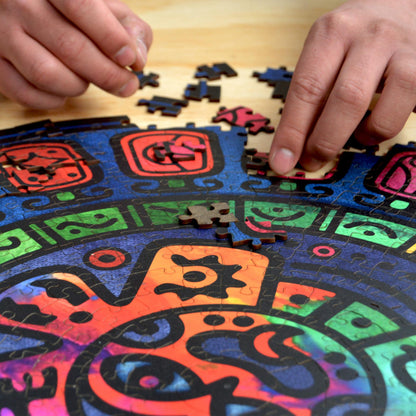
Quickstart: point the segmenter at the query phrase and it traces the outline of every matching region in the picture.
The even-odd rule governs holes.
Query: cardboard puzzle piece
[[[159,96],[155,96],[150,100],[144,99],[140,99],[136,105],[140,106],[144,105],[148,107],[148,112],[153,113],[160,110],[162,115],[169,116],[176,116],[180,113],[182,108],[188,106],[188,100],[176,99],[167,97]]]
[[[258,78],[258,80],[263,82],[267,82],[269,86],[273,86],[274,90],[272,94],[272,98],[279,98],[285,101],[290,84],[292,78],[293,72],[288,70],[283,66],[277,69],[269,68],[263,73],[257,71],[253,72],[253,76]]]
[[[147,86],[155,87],[159,87],[159,74],[153,73],[151,72],[147,74],[145,74],[141,71],[132,71],[135,73],[139,80],[139,89],[142,89]]]
[[[185,225],[192,223],[196,224],[198,228],[212,228],[214,221],[218,222],[222,226],[227,226],[231,222],[239,221],[230,211],[230,207],[227,203],[221,202],[223,203],[215,203],[211,204],[210,210],[203,206],[189,206],[188,209],[191,215],[181,215],[178,217],[181,224]]]
[[[197,71],[194,78],[206,78],[211,81],[212,80],[217,80],[221,78],[221,75],[225,75],[227,77],[233,77],[238,75],[236,71],[230,66],[226,63],[216,63],[211,66],[205,65],[198,66]]]
[[[221,88],[220,86],[208,86],[206,81],[201,81],[197,84],[188,84],[188,85],[183,96],[187,99],[193,100],[200,101],[204,98],[208,98],[209,102],[220,102]]]
[[[274,127],[269,125],[270,121],[271,120],[258,113],[253,114],[253,110],[247,107],[243,106],[239,106],[229,109],[221,106],[216,116],[212,118],[212,121],[215,122],[225,121],[232,125],[244,127],[248,128],[248,132],[253,135],[257,134],[262,131],[268,133],[274,132]]]

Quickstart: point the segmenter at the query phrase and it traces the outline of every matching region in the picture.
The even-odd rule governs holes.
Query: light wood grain
[[[338,0],[193,0],[154,0],[150,1],[126,0],[127,4],[152,26],[154,33],[154,42],[150,52],[146,72],[152,71],[160,74],[160,88],[146,87],[131,97],[123,99],[112,96],[93,86],[81,97],[70,99],[62,109],[51,111],[38,111],[28,110],[0,97],[0,129],[47,118],[54,120],[120,115],[126,115],[141,128],[153,123],[161,127],[182,126],[191,121],[198,126],[205,126],[210,124],[220,105],[228,106],[245,105],[270,118],[273,125],[277,125],[279,118],[278,112],[282,105],[281,100],[271,99],[272,88],[252,77],[253,71],[264,71],[269,67],[287,66],[289,70],[294,68],[310,26],[318,17],[342,3]],[[222,85],[221,104],[215,103],[191,101],[177,118],[163,117],[158,113],[150,114],[144,106],[135,106],[140,98],[150,99],[155,94],[181,99],[187,84],[198,82],[193,76],[198,65],[226,61],[240,74],[234,78],[223,78],[212,85]],[[393,141],[407,142],[416,138],[416,119],[412,115],[403,131]],[[261,151],[268,151],[272,135],[261,134],[250,137],[249,146],[256,147]],[[392,144],[391,140],[382,147],[382,153]],[[230,128],[222,122],[223,129]]]

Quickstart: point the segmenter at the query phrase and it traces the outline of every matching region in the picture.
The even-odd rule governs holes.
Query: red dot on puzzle
[[[91,254],[89,258],[89,262],[94,266],[100,268],[112,268],[121,266],[125,262],[126,258],[125,254],[119,251],[112,249],[104,249],[95,252]]]
[[[329,246],[316,246],[315,248],[314,246],[313,253],[316,255],[320,257],[329,257],[333,256],[336,252],[335,249]]]
[[[160,382],[158,378],[154,376],[152,376],[148,375],[150,376],[145,376],[140,379],[139,383],[141,387],[149,389],[154,388],[159,385]]]

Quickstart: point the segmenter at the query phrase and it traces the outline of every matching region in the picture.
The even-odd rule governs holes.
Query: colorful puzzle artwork
[[[246,169],[246,131],[242,126],[223,130],[219,125],[162,129],[132,125],[125,116],[102,119],[39,123],[0,131],[0,416],[21,415],[136,415],[295,416],[412,415],[416,406],[416,147],[397,145],[385,156],[345,151],[336,168],[320,179],[251,176]],[[249,244],[234,247],[231,240],[216,238],[217,218],[232,213],[237,220],[229,223],[231,236],[262,243],[257,251]],[[179,222],[179,216],[200,215],[201,209],[189,211],[194,205],[216,210],[211,228],[199,228],[191,221]],[[199,149],[191,159],[172,160],[173,153],[165,152],[162,159],[154,156],[157,149]],[[269,243],[261,237],[286,232],[287,239]]]

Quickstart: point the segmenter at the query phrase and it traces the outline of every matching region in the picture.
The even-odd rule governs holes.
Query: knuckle
[[[298,126],[291,124],[286,124],[281,132],[281,136],[284,137],[287,143],[285,146],[295,150],[295,151],[300,152],[303,146],[305,139],[306,134]]]
[[[152,43],[153,39],[153,32],[151,26],[146,22],[142,20],[141,23],[143,29],[142,29],[144,34],[143,38],[148,41],[149,47]]]
[[[16,102],[25,107],[30,108],[35,108],[37,104],[36,99],[32,98],[33,97],[20,91],[17,91],[14,98]]]
[[[317,159],[321,161],[326,162],[331,160],[335,158],[338,154],[340,150],[335,143],[330,140],[321,138],[317,143],[310,145],[308,149],[308,153],[312,155]]]
[[[82,52],[86,46],[86,40],[81,39],[80,37],[75,34],[66,33],[62,33],[57,36],[55,41],[56,43],[56,48],[61,58],[65,61],[70,62],[77,59],[77,58]]]
[[[416,69],[414,60],[410,61],[408,60],[404,62],[400,62],[400,65],[396,65],[393,70],[391,75],[396,83],[399,89],[410,92],[415,93],[416,91]]]
[[[370,23],[367,29],[370,34],[376,38],[389,40],[397,38],[397,37],[400,32],[396,26],[391,20],[380,18]]]
[[[335,10],[325,14],[316,20],[311,29],[311,34],[316,36],[323,37],[327,39],[330,39],[337,34],[347,31],[348,34],[353,22],[348,14],[339,10]]]
[[[110,92],[119,90],[127,81],[124,78],[124,72],[122,69],[112,65],[110,65],[106,68],[101,68],[100,78],[95,83],[101,88],[105,90]]]
[[[124,37],[122,32],[113,31],[108,28],[107,29],[103,28],[96,43],[108,52],[115,53],[123,46],[129,43],[129,39],[126,33]]]
[[[92,7],[93,0],[61,0],[61,6],[63,13],[68,15],[72,17],[81,16],[79,15],[83,14]]]
[[[354,109],[355,108],[360,113],[364,104],[367,105],[367,101],[369,100],[368,95],[365,90],[361,81],[353,79],[347,79],[340,82],[334,89],[334,95],[336,99]]]
[[[10,9],[12,6],[15,11],[25,12],[23,11],[29,11],[31,7],[31,3],[33,3],[29,0],[13,0],[15,1],[11,1],[1,2],[3,7]]]
[[[41,60],[33,63],[29,69],[29,74],[32,84],[36,85],[39,89],[44,89],[51,85],[56,77],[56,71],[57,69],[52,60]]]
[[[44,100],[41,93],[36,91],[30,91],[23,89],[19,89],[21,90],[16,91],[14,97],[13,97],[16,102],[25,107],[33,109],[52,109],[61,107],[65,102],[65,97],[53,97],[51,96]]]
[[[318,76],[310,73],[305,76],[294,79],[291,84],[291,88],[294,95],[300,100],[306,102],[310,104],[320,104],[324,101],[326,93],[325,89],[323,85]]]
[[[393,120],[386,118],[380,118],[378,117],[371,120],[370,130],[378,137],[384,139],[389,139],[394,137],[400,132],[401,128],[395,124]]]
[[[87,82],[81,81],[74,85],[69,92],[68,90],[66,95],[69,97],[76,97],[81,95],[85,93],[88,88],[89,84]]]

